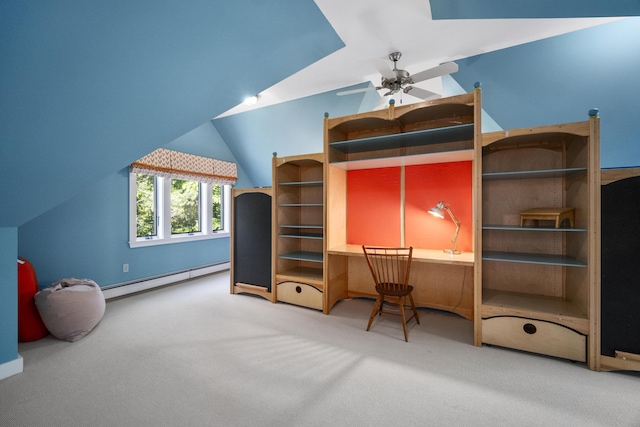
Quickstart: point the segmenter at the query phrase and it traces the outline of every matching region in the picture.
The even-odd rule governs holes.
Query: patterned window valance
[[[237,168],[235,163],[199,156],[184,153],[161,148],[132,163],[130,168],[133,173],[147,174],[184,180],[193,180],[201,182],[231,185],[237,181]]]

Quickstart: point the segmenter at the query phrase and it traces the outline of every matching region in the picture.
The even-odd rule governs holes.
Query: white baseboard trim
[[[0,380],[4,379],[9,377],[23,372],[23,358],[18,354],[18,358],[8,362],[0,364]]]
[[[106,300],[115,298],[139,292],[174,283],[221,271],[230,269],[230,262],[226,262],[213,265],[175,273],[159,277],[141,280],[136,282],[113,286],[103,290],[103,294]]]

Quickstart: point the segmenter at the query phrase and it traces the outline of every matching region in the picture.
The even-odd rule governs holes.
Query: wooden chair
[[[414,316],[419,325],[420,321],[412,295],[413,287],[408,284],[412,257],[412,247],[406,248],[395,248],[367,247],[363,245],[362,247],[373,278],[378,296],[374,305],[366,330],[369,331],[376,314],[382,315],[382,313],[400,315],[402,319],[405,341],[408,341],[407,324]],[[399,312],[383,310],[385,297],[395,297],[389,303],[399,306]],[[406,320],[405,314],[405,302],[408,295],[410,304],[414,314]]]

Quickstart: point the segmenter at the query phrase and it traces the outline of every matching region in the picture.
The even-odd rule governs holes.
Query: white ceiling
[[[531,19],[452,20],[432,20],[428,0],[332,0],[314,0],[345,44],[343,48],[259,93],[259,103],[252,107],[241,104],[223,113],[220,117],[339,89],[366,82],[376,85],[380,84],[380,76],[371,61],[375,59],[388,60],[389,53],[396,51],[403,52],[398,67],[413,74],[447,61],[451,61],[554,36],[613,21],[619,18]],[[442,83],[440,77],[414,86],[442,94]],[[418,99],[405,96],[404,103],[409,103]]]

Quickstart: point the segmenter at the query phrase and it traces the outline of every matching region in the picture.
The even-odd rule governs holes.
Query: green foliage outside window
[[[171,234],[187,234],[201,231],[200,216],[201,212],[200,205],[200,184],[194,181],[171,179],[171,193],[170,197],[171,213]],[[136,174],[136,219],[137,237],[141,238],[159,235],[157,222],[158,216],[157,209],[161,209],[156,198],[156,193],[161,190],[155,176],[142,174]],[[211,184],[211,212],[212,218],[211,231],[223,230],[223,185]]]
[[[150,175],[136,174],[136,189],[137,187],[136,197],[137,237],[143,237],[154,236],[157,234],[156,229],[156,220],[155,183],[155,177]]]
[[[218,230],[222,228],[222,190],[223,186],[214,184],[212,186],[212,230],[214,231]]]
[[[200,198],[199,193],[200,187],[199,182],[173,179],[171,181],[171,234],[177,234],[200,232]]]

